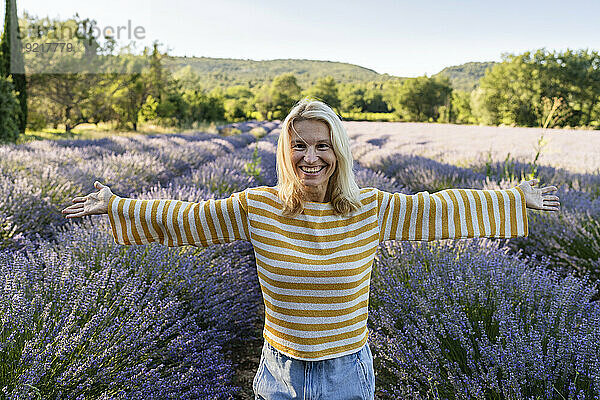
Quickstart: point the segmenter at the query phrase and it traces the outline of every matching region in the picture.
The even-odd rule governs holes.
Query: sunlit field
[[[67,220],[60,212],[75,196],[93,192],[93,181],[99,180],[119,196],[143,199],[165,198],[189,201],[223,198],[252,186],[276,184],[275,154],[279,122],[249,122],[184,132],[95,137],[36,140],[0,148],[0,399],[253,399],[252,382],[260,357],[264,313],[253,250],[247,241],[204,248],[189,247],[170,248],[162,245],[122,246],[114,243],[106,215]],[[405,123],[344,122],[351,137],[358,185],[407,194],[453,188],[495,189],[515,187],[527,176],[538,176],[543,186],[557,185],[562,209],[557,213],[528,210],[529,236],[506,240],[481,238],[430,242],[383,242],[374,262],[370,291],[369,340],[374,357],[377,399],[600,399],[600,304],[597,287],[600,276],[600,136],[599,132]]]
[[[487,162],[491,156],[492,161],[505,161],[507,157],[527,163],[533,161],[537,152],[541,149],[538,164],[562,169],[576,173],[600,173],[600,131],[590,130],[549,129],[535,128],[417,123],[387,123],[346,121],[345,125],[351,138],[360,146],[363,163],[368,158],[380,158],[383,151],[417,155],[454,165],[470,165]],[[364,154],[372,150],[370,157]]]

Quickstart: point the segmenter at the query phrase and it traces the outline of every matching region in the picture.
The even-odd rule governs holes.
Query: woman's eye
[[[296,149],[304,149],[304,145],[302,144],[296,144],[291,148]]]
[[[320,149],[325,150],[329,149],[330,146],[326,144],[321,144],[317,147]]]

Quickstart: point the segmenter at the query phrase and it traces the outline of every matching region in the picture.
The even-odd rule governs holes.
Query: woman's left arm
[[[414,195],[378,191],[380,209],[379,215],[380,241],[391,240],[413,240],[428,241],[440,239],[451,239],[484,237],[511,238],[528,235],[528,224],[526,208],[553,211],[558,211],[558,197],[549,195],[548,192],[555,191],[556,187],[534,188],[536,180],[526,181],[511,189],[500,190],[449,189],[430,194],[426,192],[420,192]]]

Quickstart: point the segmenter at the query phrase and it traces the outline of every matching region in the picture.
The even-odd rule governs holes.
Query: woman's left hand
[[[531,180],[522,182],[518,187],[522,189],[525,195],[526,205],[527,208],[546,211],[559,211],[560,206],[559,197],[550,193],[557,191],[557,187],[553,186],[538,188],[533,188],[538,182],[537,178]]]

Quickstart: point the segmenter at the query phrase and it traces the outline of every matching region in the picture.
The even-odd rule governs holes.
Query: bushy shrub
[[[382,246],[375,263],[371,290],[370,339],[374,349],[378,384],[382,399],[539,399],[591,399],[600,397],[600,304],[589,301],[594,291],[587,282],[570,275],[563,278],[549,271],[547,258],[538,264],[527,264],[509,254],[495,242],[485,239],[473,239],[425,243],[389,242]]]
[[[552,259],[551,269],[562,274],[571,273],[576,273],[580,276],[589,275],[593,281],[600,282],[600,214],[593,215],[588,211],[571,210],[567,208],[558,213],[547,214],[549,213],[530,212],[529,219],[529,235],[525,238],[516,238],[508,242],[512,249],[521,249],[524,255],[532,257],[544,255]]]
[[[38,180],[35,176],[24,176],[13,180],[7,177],[0,176],[0,249],[9,248],[14,250],[22,247],[25,239],[37,237],[46,240],[54,238],[56,229],[66,222],[56,205],[64,202],[63,196],[75,194],[72,185],[60,181],[60,177],[51,178],[42,185],[34,185]],[[51,186],[53,182],[57,186]]]
[[[221,157],[194,170],[188,176],[180,177],[173,181],[173,185],[193,185],[213,193],[219,198],[226,197],[235,192],[243,191],[244,189],[257,185],[256,178],[245,173],[244,167],[248,161],[232,156]]]
[[[250,130],[249,133],[256,137],[258,139],[259,139],[266,135],[267,133],[266,129],[262,127],[255,127]]]
[[[525,256],[548,256],[552,261],[552,269],[563,274],[575,272],[580,276],[588,274],[595,282],[600,279],[600,174],[589,174],[573,173],[547,166],[539,166],[537,177],[540,181],[540,186],[555,186],[559,189],[555,194],[560,197],[561,209],[560,213],[551,213],[528,210],[529,234],[526,238],[518,238],[508,241],[508,246],[516,251],[520,249]],[[527,172],[528,165],[518,162],[514,162],[507,166],[506,163],[491,163],[486,166],[487,182],[496,182],[506,175],[519,176]],[[504,186],[517,185],[520,180],[516,180]],[[475,166],[475,171],[485,171],[481,166]],[[486,184],[483,188],[492,188],[493,184]]]
[[[105,218],[94,218],[70,227],[62,235],[57,248],[38,241],[23,252],[0,252],[0,272],[3,278],[0,288],[0,313],[3,317],[0,346],[1,399],[44,398],[89,399],[206,398],[229,399],[238,389],[232,385],[233,365],[225,358],[234,343],[251,338],[259,315],[260,298],[251,246],[241,243],[194,250],[169,248],[158,245],[118,247],[109,235],[109,227]]]
[[[225,127],[219,131],[220,134],[224,136],[230,136],[240,134],[243,132],[240,129],[236,128],[229,127]]]
[[[259,181],[260,185],[274,186],[277,184],[276,161],[276,145],[272,141],[266,140],[270,135],[267,135],[260,140],[255,144],[251,145],[239,150],[238,157],[245,160],[250,163],[257,162],[257,167],[260,171]]]
[[[40,131],[46,127],[48,123],[46,115],[39,111],[35,109],[29,109],[27,116],[27,128],[36,131]]]
[[[416,193],[422,191],[428,191],[431,193],[446,189],[455,188],[467,188],[480,189],[486,179],[485,175],[480,174],[466,168],[462,168],[438,162],[420,156],[395,153],[383,157],[377,162],[371,163],[370,168],[384,172],[387,176],[395,178],[399,182],[407,186]]]
[[[387,191],[391,193],[400,192],[398,193],[411,194],[404,187],[397,182],[395,178],[390,178],[380,171],[374,171],[370,169],[362,167],[358,165],[355,172],[355,180],[360,188],[371,187],[377,188],[383,191]]]

